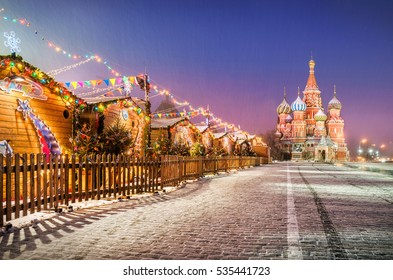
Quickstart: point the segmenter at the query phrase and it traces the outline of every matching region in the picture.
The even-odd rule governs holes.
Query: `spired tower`
[[[327,119],[327,115],[324,113],[322,109],[320,109],[314,116],[314,118],[316,122],[316,127],[314,131],[314,133],[315,137],[320,138],[323,136],[325,137],[327,134],[326,129],[325,122]]]
[[[277,113],[279,117],[279,122],[277,128],[278,131],[282,133],[286,132],[285,131],[286,125],[286,119],[292,111],[291,112],[291,108],[286,99],[286,92],[284,87],[284,96],[283,100],[277,108]]]
[[[344,121],[340,115],[342,107],[341,102],[337,99],[336,94],[336,86],[334,86],[334,96],[328,104],[329,116],[328,120],[326,121],[327,131],[328,129],[328,134],[333,142],[337,143],[336,159],[340,161],[346,160],[348,156],[347,147],[344,136]]]
[[[307,126],[306,131],[307,136],[314,136],[314,131],[316,127],[316,121],[314,117],[320,109],[323,109],[322,104],[321,95],[320,97],[321,92],[318,87],[314,72],[315,62],[312,58],[309,62],[309,76],[305,88],[303,92],[304,95],[303,100],[306,104],[307,108],[305,112],[305,118]]]
[[[291,125],[292,125],[291,129],[292,133],[292,160],[302,159],[305,147],[306,135],[306,129],[305,112],[307,107],[305,102],[300,99],[300,90],[298,87],[298,96],[296,100],[291,104],[291,108],[293,112],[294,116]]]

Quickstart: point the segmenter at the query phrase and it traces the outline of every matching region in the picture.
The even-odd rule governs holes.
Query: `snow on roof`
[[[176,118],[168,118],[152,119],[151,122],[151,128],[166,128],[174,125],[182,121],[188,119],[185,117],[180,117]]]
[[[225,136],[226,134],[227,136],[227,132],[224,132],[220,133],[215,133],[213,134],[214,138],[215,139],[219,139]]]
[[[202,133],[206,131],[209,127],[207,126],[196,126],[197,129]]]

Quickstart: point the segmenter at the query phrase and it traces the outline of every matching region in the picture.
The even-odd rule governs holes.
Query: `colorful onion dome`
[[[334,109],[341,110],[342,106],[341,102],[337,99],[336,94],[336,86],[334,86],[334,97],[330,100],[328,104],[328,108],[329,110]]]
[[[321,108],[314,116],[314,119],[317,121],[325,121],[327,120],[327,116],[322,110]]]
[[[286,100],[286,96],[285,87],[284,90],[284,96],[283,100],[277,108],[277,113],[280,114],[290,114],[291,112],[291,108],[287,101]]]
[[[288,115],[285,119],[286,124],[287,123],[289,123],[293,120],[292,119],[291,115]]]
[[[305,111],[307,107],[305,102],[300,98],[300,90],[298,86],[298,96],[296,100],[291,104],[291,107],[292,111]]]

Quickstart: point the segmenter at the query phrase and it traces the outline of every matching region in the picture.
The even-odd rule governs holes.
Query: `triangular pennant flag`
[[[116,79],[114,78],[110,79],[109,80],[112,86],[114,86]]]
[[[120,77],[116,79],[116,84],[118,85],[122,84],[122,78]]]
[[[103,80],[108,87],[109,85],[109,79],[104,79],[106,80]]]
[[[122,80],[123,80],[124,83],[128,81],[128,77],[124,76]]]
[[[70,83],[72,84],[70,85],[72,85],[75,90],[77,86],[77,82],[75,81]]]
[[[84,82],[83,81],[79,81],[78,84],[80,87],[84,87]]]
[[[90,80],[91,85],[94,87],[96,86],[97,81],[95,80]]]
[[[67,88],[68,87],[69,88],[71,84],[70,82],[66,82],[65,84]]]
[[[90,85],[91,87],[91,85],[90,81],[84,81],[84,84],[89,87]]]
[[[163,117],[162,116],[162,114],[158,114],[159,118]]]
[[[135,76],[131,76],[130,79],[131,84],[133,84],[137,86],[138,86],[137,80]]]
[[[97,85],[100,85],[103,81],[104,80],[97,80]]]

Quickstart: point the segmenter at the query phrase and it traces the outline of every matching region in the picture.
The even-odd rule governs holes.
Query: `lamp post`
[[[358,159],[363,160],[367,160],[368,156],[367,146],[366,148],[365,144],[366,144],[368,140],[365,138],[364,138],[359,142],[358,151]]]
[[[136,77],[136,80],[141,90],[143,90],[145,94],[145,100],[144,98],[145,106],[145,112],[147,116],[145,119],[147,122],[147,130],[143,137],[144,143],[143,147],[145,156],[150,156],[151,146],[151,117],[150,119],[151,111],[151,104],[149,100],[149,96],[150,86],[148,78],[148,76],[145,72],[145,74],[141,74]]]
[[[144,74],[143,79],[144,77],[144,82],[145,102],[145,109],[147,116],[147,138],[145,155],[150,156],[151,144],[151,117],[150,119],[151,111],[151,104],[149,100],[149,94],[150,88],[148,84],[148,78],[147,74]]]

